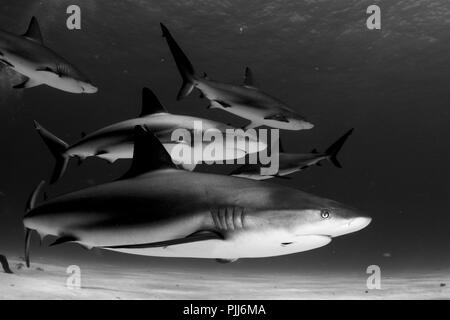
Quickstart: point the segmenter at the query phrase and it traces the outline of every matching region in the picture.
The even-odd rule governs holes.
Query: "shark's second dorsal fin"
[[[36,41],[42,44],[43,44],[43,40],[39,25],[37,19],[34,17],[32,17],[27,30],[25,34],[23,34],[23,36],[31,40]]]
[[[244,86],[253,87],[254,87],[254,81],[253,74],[252,70],[248,67],[246,67],[245,71],[244,82]]]
[[[177,168],[177,166],[173,163],[171,158],[162,144],[156,137],[143,126],[136,126],[134,130],[134,148],[132,164],[130,170],[120,179],[126,179],[135,177],[146,173],[155,170],[167,168]]]
[[[143,88],[142,93],[142,110],[140,116],[141,117],[157,113],[167,113],[167,111],[153,92],[153,91],[148,88]]]

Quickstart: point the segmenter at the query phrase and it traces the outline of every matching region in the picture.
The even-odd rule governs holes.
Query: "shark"
[[[38,199],[45,182],[41,182],[29,197],[23,222],[26,231],[25,242],[25,255],[28,267],[30,263],[30,246],[32,234],[36,232],[43,238],[49,235],[57,237],[50,246],[77,243],[88,249],[97,248],[130,254],[149,256],[216,259],[220,262],[232,262],[242,258],[258,258],[292,254],[326,246],[333,238],[361,230],[370,224],[371,218],[359,210],[335,201],[276,184],[224,175],[180,170],[171,160],[170,156],[157,138],[144,126],[135,126],[134,156],[129,170],[118,180],[82,189],[38,203]]]
[[[53,134],[35,120],[35,128],[56,160],[50,183],[56,183],[64,174],[71,157],[77,157],[80,163],[88,157],[97,157],[112,163],[119,159],[129,159],[133,158],[134,136],[134,128],[138,125],[144,125],[154,133],[163,143],[169,153],[173,155],[175,161],[182,162],[181,166],[187,170],[194,170],[197,164],[197,159],[190,157],[188,159],[181,157],[183,152],[174,152],[174,147],[181,143],[186,148],[194,152],[203,150],[207,147],[217,142],[204,139],[199,144],[195,144],[188,137],[183,140],[174,141],[172,135],[174,130],[182,128],[187,130],[194,135],[196,130],[200,130],[204,133],[214,131],[221,134],[225,139],[229,138],[243,141],[246,143],[229,146],[224,143],[223,148],[230,148],[234,150],[226,150],[221,154],[201,160],[213,161],[235,159],[239,159],[251,153],[256,153],[266,149],[268,145],[250,132],[245,132],[219,122],[202,118],[169,113],[150,88],[142,88],[142,111],[138,117],[112,124],[88,134],[83,133],[80,140],[70,145]],[[197,128],[195,124],[201,124],[201,128]]]
[[[250,68],[246,68],[244,81],[242,85],[234,85],[211,80],[206,74],[199,76],[195,71],[190,61],[174,39],[165,25],[161,23],[162,33],[167,42],[183,81],[182,86],[177,96],[178,101],[187,96],[196,88],[200,91],[201,97],[209,100],[210,104],[208,108],[223,110],[250,121],[250,123],[243,128],[248,129],[264,125],[274,128],[289,130],[296,130],[311,129],[314,125],[309,122],[302,116],[288,107],[281,101],[267,94],[259,89],[255,86],[253,73]]]
[[[87,77],[72,64],[49,48],[45,46],[38,20],[33,16],[25,33],[19,36],[0,29],[0,62],[13,70],[26,77],[24,81],[13,86],[16,89],[22,89],[35,87],[44,84],[63,91],[73,93],[96,93],[98,90]]]
[[[273,175],[265,175],[261,174],[261,164],[246,164],[229,173],[233,176],[257,180],[264,180],[272,178],[288,178],[287,175],[297,172],[305,170],[313,166],[321,166],[321,162],[325,160],[329,161],[338,168],[343,168],[337,158],[338,154],[350,135],[355,130],[352,128],[324,151],[326,152],[320,152],[316,149],[314,149],[308,153],[285,153],[280,140],[279,143],[279,169],[277,173]]]

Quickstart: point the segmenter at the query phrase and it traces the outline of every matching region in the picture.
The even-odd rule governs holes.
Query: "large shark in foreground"
[[[167,152],[156,137],[142,127],[136,127],[135,132],[134,158],[130,170],[119,180],[60,196],[36,206],[36,200],[43,183],[33,193],[27,205],[27,213],[23,220],[26,231],[26,258],[29,265],[29,249],[32,230],[36,230],[41,236],[50,235],[58,237],[53,245],[69,242],[76,242],[88,248],[96,247],[125,253],[150,256],[206,258],[213,258],[223,262],[230,262],[240,258],[266,257],[290,254],[318,248],[327,244],[335,237],[361,230],[370,223],[371,218],[348,206],[293,189],[264,182],[221,175],[192,172],[177,169]]]
[[[218,154],[211,158],[204,158],[205,161],[213,161],[235,159],[239,159],[250,153],[255,153],[266,149],[267,145],[257,137],[219,122],[196,117],[168,113],[153,92],[145,87],[142,94],[142,111],[139,117],[113,124],[87,135],[83,135],[82,139],[70,146],[65,142],[55,136],[35,121],[36,129],[56,159],[56,163],[50,183],[56,182],[64,173],[70,157],[77,157],[80,161],[90,157],[98,157],[113,162],[119,159],[133,158],[134,128],[138,125],[144,125],[158,137],[177,162],[182,162],[182,166],[188,170],[193,170],[197,164],[192,157],[188,159],[183,158],[181,153],[170,151],[180,143],[185,143],[187,148],[192,148],[192,155],[198,148],[201,152],[206,146],[217,142],[201,141],[202,143],[196,145],[191,141],[172,141],[172,131],[182,128],[188,130],[193,134],[197,124],[201,124],[201,129],[203,133],[214,130],[223,135],[224,139],[233,139],[233,135],[247,144],[237,144],[236,149],[230,150],[223,150],[222,154]],[[228,134],[227,129],[233,130],[233,134]],[[225,149],[228,145],[224,143],[223,148]],[[242,151],[239,147],[243,147]]]
[[[252,72],[248,67],[246,70],[244,83],[242,86],[232,85],[210,80],[207,76],[197,76],[191,63],[165,26],[161,24],[163,35],[166,39],[175,61],[183,80],[183,84],[177,98],[180,99],[190,94],[194,88],[200,89],[203,98],[204,97],[210,101],[210,108],[219,108],[243,118],[250,120],[250,124],[246,126],[247,129],[265,125],[275,128],[290,130],[312,129],[313,125],[304,118],[277,99],[270,96],[254,86]]]
[[[74,93],[93,93],[97,92],[97,88],[75,67],[63,58],[45,46],[37,19],[33,17],[29,25],[27,32],[22,36],[18,36],[8,32],[0,30],[0,62],[28,78],[23,82],[12,86],[17,89],[34,87],[43,84],[64,91]]]
[[[277,173],[273,175],[261,175],[261,164],[246,164],[238,168],[231,173],[233,176],[257,180],[263,180],[277,177],[279,178],[296,172],[305,170],[314,165],[319,166],[323,160],[328,160],[335,166],[339,168],[343,168],[337,159],[337,155],[350,135],[351,135],[354,129],[351,129],[347,132],[323,152],[318,152],[315,148],[309,153],[284,153],[280,143],[279,162],[279,169]]]

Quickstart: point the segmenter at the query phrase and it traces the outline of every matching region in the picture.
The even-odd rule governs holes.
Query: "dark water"
[[[450,220],[450,152],[448,142],[450,131],[450,3],[446,0],[364,1],[259,1],[254,0],[222,1],[181,1],[120,0],[116,1],[66,0],[48,1],[2,0],[0,7],[0,29],[23,34],[32,15],[38,16],[46,44],[75,64],[90,77],[100,90],[96,95],[73,95],[43,86],[18,93],[9,88],[19,78],[4,68],[0,72],[0,146],[0,252],[20,255],[23,241],[22,219],[26,198],[40,179],[47,178],[53,165],[53,159],[35,131],[32,120],[36,119],[64,140],[72,142],[78,139],[82,131],[90,132],[106,125],[138,115],[140,107],[140,92],[143,86],[152,87],[170,112],[200,116],[240,125],[246,122],[219,110],[205,110],[206,102],[193,95],[181,102],[174,101],[181,81],[159,27],[159,22],[165,22],[186,51],[198,71],[206,71],[212,79],[241,83],[245,66],[253,67],[258,86],[285,101],[316,125],[312,131],[282,132],[285,148],[291,152],[307,152],[316,147],[321,151],[348,129],[354,127],[355,131],[339,157],[345,169],[338,169],[328,164],[294,175],[290,181],[273,181],[352,205],[369,213],[373,218],[372,224],[362,231],[335,239],[328,246],[309,252],[276,258],[244,260],[232,265],[220,265],[208,260],[171,259],[140,257],[103,252],[85,252],[76,245],[53,248],[32,246],[34,257],[53,257],[73,263],[83,260],[128,264],[147,264],[232,269],[302,270],[307,268],[329,270],[349,269],[364,273],[369,264],[399,270],[435,270],[449,268]],[[101,160],[89,160],[79,168],[73,162],[62,181],[47,189],[51,196],[117,178],[127,169],[129,162],[125,160],[110,166]],[[382,7],[382,30],[370,31],[365,27],[366,7],[376,2]],[[65,27],[66,9],[69,4],[79,4],[82,10],[82,31],[70,31]]]

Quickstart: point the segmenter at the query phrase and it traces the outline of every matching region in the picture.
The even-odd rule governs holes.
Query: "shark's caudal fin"
[[[352,128],[328,148],[325,153],[328,155],[329,159],[336,167],[341,168],[343,168],[342,167],[337,158],[337,155],[348,138],[352,133],[354,129]]]
[[[31,194],[27,202],[25,210],[27,214],[31,210],[36,206],[37,198],[41,192],[45,184],[45,181],[41,181]],[[29,269],[30,265],[30,248],[32,232],[33,230],[26,228],[25,231],[25,245],[24,249],[25,253],[25,259],[26,265]]]
[[[52,184],[59,180],[63,175],[68,165],[69,157],[66,153],[68,148],[68,144],[54,135],[44,128],[37,122],[35,120],[35,127],[38,132],[54,157],[56,161],[55,165],[50,182]]]
[[[167,28],[161,23],[161,27],[163,35],[167,42],[170,50],[173,56],[178,69],[181,75],[183,82],[182,86],[177,96],[177,101],[187,96],[191,93],[194,88],[195,71],[190,61],[176,42]]]
[[[171,157],[158,139],[143,126],[136,126],[134,132],[135,139],[132,164],[129,170],[121,179],[129,179],[146,173],[155,170],[167,168],[178,168],[172,161]]]
[[[40,43],[43,44],[43,39],[38,22],[36,18],[34,17],[32,17],[27,30],[23,36],[29,39]]]
[[[142,93],[142,110],[140,116],[141,117],[157,113],[167,113],[167,111],[153,92],[153,91],[148,88],[143,88]]]

